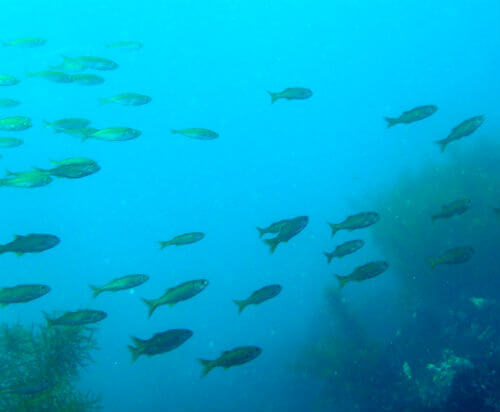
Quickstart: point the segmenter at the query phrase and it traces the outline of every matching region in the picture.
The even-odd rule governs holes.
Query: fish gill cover
[[[260,0],[249,2],[167,0],[162,2],[102,0],[47,2],[31,0],[2,4],[0,50],[0,157],[5,174],[0,176],[1,224],[0,239],[0,412],[140,412],[147,411],[378,412],[500,412],[500,283],[499,272],[500,217],[499,28],[500,5],[495,0],[433,2]]]

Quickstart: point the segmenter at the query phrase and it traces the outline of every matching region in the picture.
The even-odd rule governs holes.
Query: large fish
[[[328,224],[332,231],[332,237],[340,230],[344,230],[353,231],[353,230],[365,228],[374,224],[380,219],[380,215],[375,212],[364,212],[353,215],[347,217],[343,222],[336,224],[328,222]]]
[[[432,216],[432,221],[439,219],[448,218],[465,213],[466,211],[470,209],[472,202],[468,199],[459,199],[443,206],[441,212],[438,213]]]
[[[180,246],[195,243],[201,240],[205,237],[204,233],[200,232],[191,232],[176,236],[170,240],[166,241],[159,241],[161,249],[170,246]]]
[[[48,234],[29,234],[25,236],[21,235],[15,235],[14,240],[4,245],[0,245],[0,254],[10,252],[12,252],[20,256],[26,253],[39,253],[52,248],[56,246],[60,243],[60,239],[56,236]]]
[[[93,297],[96,298],[100,294],[104,292],[113,292],[125,290],[133,288],[143,284],[148,280],[149,280],[149,276],[141,274],[134,274],[121,277],[113,280],[102,286],[97,286],[89,285],[93,292]]]
[[[295,218],[286,220],[284,224],[282,220],[282,223],[278,222],[280,228],[278,234],[273,238],[263,240],[270,248],[270,252],[273,253],[277,247],[281,242],[287,242],[291,239],[297,235],[307,226],[308,222],[308,216],[301,216]]]
[[[10,287],[0,288],[0,306],[4,307],[10,304],[17,303],[23,303],[28,302],[41,297],[50,292],[50,287],[46,285],[36,284],[26,284]]]
[[[474,132],[483,124],[485,117],[483,116],[477,116],[464,121],[453,129],[447,138],[435,142],[441,147],[442,152],[446,150],[447,145],[454,141],[456,141],[470,135]]]
[[[48,326],[82,326],[99,322],[107,317],[107,313],[98,310],[94,310],[84,309],[86,310],[69,311],[60,316],[55,318],[50,318],[46,313],[45,315]]]
[[[131,337],[135,346],[129,345],[128,348],[132,356],[132,362],[134,362],[142,355],[148,356],[148,357],[168,352],[177,348],[187,341],[193,334],[192,330],[182,329],[167,330],[169,331],[154,334],[150,339],[144,340],[135,337]]]

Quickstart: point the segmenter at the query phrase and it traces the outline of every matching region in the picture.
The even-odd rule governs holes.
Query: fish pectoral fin
[[[15,252],[15,254],[19,257],[23,256],[24,253],[22,252]]]

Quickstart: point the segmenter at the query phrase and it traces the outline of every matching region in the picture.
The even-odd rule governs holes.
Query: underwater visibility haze
[[[0,161],[5,172],[0,178],[0,263],[0,412],[138,412],[149,411],[174,412],[349,412],[499,412],[500,408],[500,112],[500,3],[492,0],[466,1],[281,1],[177,0],[134,2],[126,0],[48,1],[29,0],[2,4],[0,43]]]

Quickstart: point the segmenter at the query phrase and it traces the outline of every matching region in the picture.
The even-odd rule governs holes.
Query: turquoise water
[[[3,4],[0,18],[2,42],[35,35],[48,41],[38,48],[2,47],[0,73],[19,77],[19,85],[0,88],[0,97],[19,99],[19,107],[0,109],[1,117],[20,115],[31,117],[34,127],[21,132],[2,132],[2,136],[23,138],[22,147],[2,150],[2,167],[15,172],[50,167],[49,160],[84,156],[99,162],[100,172],[77,180],[55,179],[49,186],[32,189],[0,187],[2,214],[1,244],[9,242],[14,234],[51,233],[62,239],[58,247],[40,254],[2,254],[2,286],[41,282],[53,288],[46,297],[21,305],[11,305],[0,312],[2,323],[43,324],[43,312],[92,308],[109,313],[96,332],[100,349],[92,355],[94,362],[81,372],[80,388],[101,394],[104,412],[171,411],[247,411],[386,410],[350,395],[351,403],[324,401],[343,397],[327,377],[296,364],[324,336],[342,334],[355,323],[379,342],[393,342],[407,314],[395,303],[404,284],[398,276],[401,267],[392,265],[380,278],[345,286],[342,303],[356,320],[342,325],[325,296],[326,290],[338,287],[332,274],[348,275],[355,267],[373,260],[391,260],[387,245],[369,229],[332,238],[326,221],[339,222],[351,214],[375,210],[381,214],[381,223],[395,218],[388,209],[378,210],[382,198],[396,192],[401,177],[419,176],[426,168],[467,167],[460,160],[472,153],[487,173],[494,172],[499,127],[499,3],[495,1],[317,1],[145,1],[90,0],[86,2],[24,2]],[[104,76],[104,84],[93,86],[54,83],[25,75],[62,63],[61,55],[73,57],[89,55],[108,58],[120,64],[118,70],[86,72]],[[121,126],[139,129],[143,135],[131,141],[109,142],[90,139],[84,142],[44,126],[44,122],[67,117],[87,117],[95,128]],[[177,328],[191,329],[195,335],[175,351],[132,363],[126,348],[132,335],[146,339],[157,332]],[[149,320],[143,298],[157,298],[168,288],[199,277],[211,282],[200,295],[172,307],[161,307]],[[310,217],[305,230],[270,254],[254,228],[302,215]],[[254,362],[227,370],[217,369],[201,380],[199,358],[214,359],[225,350],[245,345],[257,345],[264,351]],[[131,273],[147,273],[151,279],[141,287],[93,299],[88,284],[100,284]],[[454,143],[442,154],[434,141],[445,138],[456,124],[479,114],[487,118],[476,134]],[[497,188],[491,188],[488,200],[476,199],[475,219],[488,213],[488,224],[477,225],[477,238],[499,239],[490,207],[500,207]],[[438,105],[438,113],[421,122],[387,129],[384,119],[423,104]],[[239,315],[232,300],[248,297],[252,291],[276,282],[284,287],[280,295]],[[362,238],[367,244],[359,252],[329,265],[321,254],[343,241]],[[142,106],[101,105],[99,99],[128,91],[152,96],[152,103]],[[186,232],[204,232],[207,237],[197,244],[160,250],[158,242]],[[313,90],[311,99],[272,102],[267,92],[298,86]],[[192,140],[170,130],[201,126],[218,132],[221,137],[210,141]],[[401,372],[405,355],[379,374],[389,387]],[[352,352],[353,380],[372,386],[374,377],[356,369],[361,359]],[[143,42],[141,50],[106,49],[105,44],[129,40]],[[498,272],[497,250],[482,251],[476,259],[492,258],[485,271]],[[483,280],[482,297],[499,301],[498,291],[484,297],[491,280]],[[426,320],[421,322],[423,342],[434,333]],[[428,338],[438,354],[451,346]],[[457,287],[449,296],[473,297]],[[408,311],[408,318],[426,304],[420,301]],[[430,210],[447,202],[429,198]],[[494,330],[491,346],[497,347],[498,331]],[[415,272],[415,265],[409,260],[406,272]],[[421,362],[439,363],[440,355]],[[478,265],[469,261],[469,274]]]

